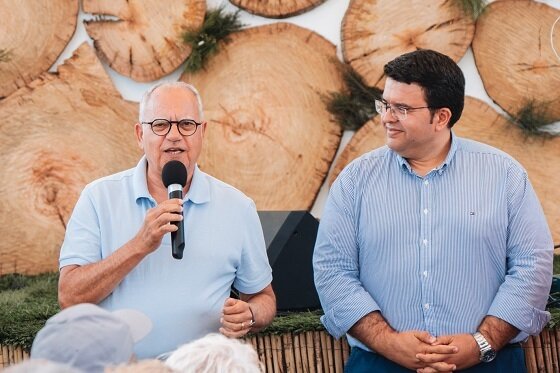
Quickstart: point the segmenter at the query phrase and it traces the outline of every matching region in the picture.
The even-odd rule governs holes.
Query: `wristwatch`
[[[480,351],[480,361],[487,363],[492,361],[496,357],[497,353],[488,342],[484,336],[479,332],[475,332],[473,336],[479,347]]]

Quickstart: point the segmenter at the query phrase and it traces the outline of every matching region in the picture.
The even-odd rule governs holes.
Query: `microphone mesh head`
[[[179,184],[184,187],[186,185],[187,175],[187,170],[183,163],[176,160],[172,160],[165,164],[162,171],[162,178],[163,184],[167,187],[172,184]]]

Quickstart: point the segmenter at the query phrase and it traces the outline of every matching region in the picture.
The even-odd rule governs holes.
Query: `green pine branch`
[[[487,0],[453,0],[453,3],[462,10],[465,14],[469,16],[475,21],[482,12],[487,4]]]
[[[210,10],[206,13],[204,22],[201,29],[185,32],[182,36],[183,41],[191,46],[192,50],[186,62],[185,70],[189,72],[194,72],[199,70],[205,66],[207,59],[218,51],[218,43],[222,40],[226,40],[229,35],[245,26],[239,20],[239,11],[229,14],[224,11],[224,5],[218,8]]]
[[[4,49],[0,49],[0,63],[4,62],[8,62],[11,60],[12,56],[12,54],[10,50]]]
[[[370,87],[365,84],[362,78],[348,65],[343,65],[343,78],[347,89],[343,92],[331,92],[323,98],[327,106],[327,110],[335,116],[336,120],[343,129],[348,130],[357,130],[377,114],[375,110],[375,99],[379,99],[382,93],[379,89]]]
[[[520,128],[527,137],[536,137],[547,138],[560,135],[557,133],[553,133],[543,130],[544,127],[552,123],[554,120],[549,113],[547,109],[550,104],[543,102],[539,102],[534,100],[530,100],[519,110],[515,113],[508,113],[510,117],[511,122]]]

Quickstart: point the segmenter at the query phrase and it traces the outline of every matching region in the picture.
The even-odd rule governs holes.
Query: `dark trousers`
[[[378,373],[409,373],[414,371],[405,368],[389,360],[378,354],[366,351],[354,346],[351,350],[351,354],[346,364],[344,371],[347,373],[367,373],[371,372]],[[455,372],[474,373],[527,373],[524,352],[522,348],[518,343],[504,348],[498,352],[497,356],[491,363],[480,363],[470,368]]]

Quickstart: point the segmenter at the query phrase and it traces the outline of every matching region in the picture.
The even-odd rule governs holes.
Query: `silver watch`
[[[492,361],[496,357],[497,353],[488,342],[484,336],[479,332],[475,332],[473,336],[479,347],[480,351],[480,361],[487,363]]]

